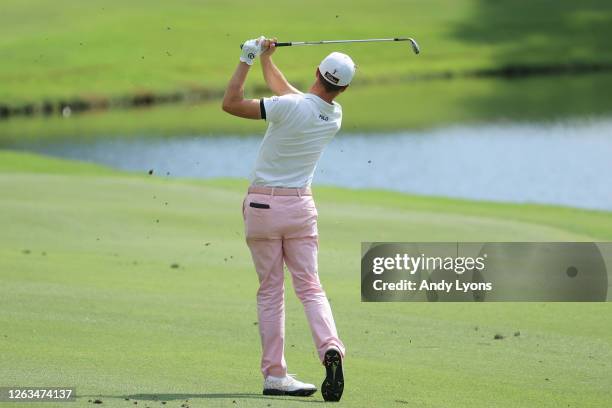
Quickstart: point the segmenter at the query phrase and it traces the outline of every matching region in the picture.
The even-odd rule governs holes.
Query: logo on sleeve
[[[324,115],[321,112],[319,115],[319,119],[323,120],[324,121],[329,121],[329,117]]]

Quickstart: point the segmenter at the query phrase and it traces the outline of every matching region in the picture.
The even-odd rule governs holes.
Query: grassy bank
[[[344,114],[342,133],[374,133],[439,126],[485,122],[566,120],[573,117],[608,116],[612,110],[612,100],[600,90],[612,87],[612,74],[587,76],[550,78],[533,78],[509,81],[489,79],[466,79],[450,81],[430,81],[411,83],[395,83],[385,86],[354,86],[339,98]],[[163,106],[148,108],[87,113],[64,118],[60,116],[44,117],[17,117],[0,122],[0,146],[27,141],[64,138],[80,138],[108,136],[189,135],[248,134],[263,133],[267,124],[263,121],[250,121],[233,117],[221,111],[219,101],[201,104]],[[259,96],[251,91],[250,96]]]
[[[0,385],[75,385],[80,396],[75,406],[90,406],[87,400],[100,398],[106,406],[151,406],[178,407],[188,399],[191,407],[299,407],[305,402],[260,396],[259,349],[255,307],[256,279],[243,237],[240,209],[245,183],[233,180],[195,181],[166,179],[122,173],[96,166],[3,151],[0,155],[0,188],[12,194],[0,196],[0,343],[4,358],[0,367]],[[602,323],[610,312],[610,304],[362,304],[359,300],[359,241],[552,240],[612,240],[612,214],[542,206],[505,205],[408,196],[395,193],[317,188],[321,240],[320,273],[348,351],[344,406],[505,407],[607,406],[611,403],[608,380],[612,374],[612,328]],[[322,371],[316,359],[302,308],[289,290],[287,313],[287,357],[290,369],[305,380],[319,382]],[[506,336],[502,341],[492,339],[497,332]],[[311,400],[322,401],[319,393]]]

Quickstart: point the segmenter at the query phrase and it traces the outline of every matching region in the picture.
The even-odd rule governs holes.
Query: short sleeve
[[[281,96],[274,96],[267,98],[261,98],[262,118],[263,118],[271,122],[280,122],[286,119],[296,106],[298,98],[301,96],[297,94],[289,94]]]

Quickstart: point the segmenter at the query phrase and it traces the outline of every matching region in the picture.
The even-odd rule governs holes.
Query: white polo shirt
[[[251,185],[275,187],[295,187],[300,188],[310,186],[317,163],[324,149],[341,127],[342,113],[341,106],[337,103],[330,104],[313,94],[290,94],[261,99],[262,115],[269,123],[266,133],[260,145],[254,169],[251,176]]]

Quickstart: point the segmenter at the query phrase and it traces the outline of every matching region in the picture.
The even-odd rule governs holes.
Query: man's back
[[[337,103],[330,104],[314,94],[306,94],[288,94],[280,97],[264,98],[262,102],[262,117],[270,122],[268,129],[261,143],[251,180],[252,185],[282,187],[306,187],[310,185],[318,161],[324,149],[340,128],[342,119],[342,107]]]

